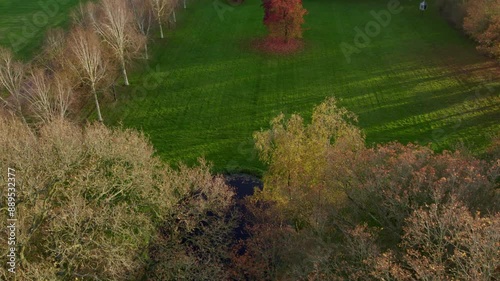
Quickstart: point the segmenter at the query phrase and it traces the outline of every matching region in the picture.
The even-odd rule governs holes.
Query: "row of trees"
[[[178,0],[102,0],[98,2],[90,1],[80,5],[73,13],[73,23],[68,33],[60,28],[49,31],[41,54],[30,63],[16,61],[11,51],[0,47],[0,99],[3,108],[15,113],[28,123],[35,122],[45,123],[53,119],[66,116],[81,107],[89,95],[94,99],[99,121],[103,120],[99,103],[99,96],[115,84],[121,73],[125,85],[129,85],[127,70],[133,60],[142,57],[148,59],[148,42],[154,22],[158,24],[161,38],[164,38],[163,26],[170,21],[175,21],[175,9],[179,5]]]
[[[466,7],[466,15],[463,26],[465,31],[478,43],[478,50],[484,53],[497,58],[500,59],[500,0],[481,0],[477,1],[468,1]]]
[[[500,58],[500,0],[480,0],[476,1],[468,0],[439,0],[437,3],[442,14],[446,18],[456,27],[465,31],[471,38],[477,42],[479,51],[493,57]]]
[[[495,280],[500,276],[500,203],[500,161],[495,149],[491,149],[490,160],[479,160],[465,154],[447,152],[437,154],[427,147],[394,143],[368,148],[364,146],[364,136],[354,124],[356,117],[345,109],[338,106],[334,99],[329,99],[314,109],[311,121],[308,125],[300,115],[293,115],[287,119],[282,114],[271,122],[271,129],[255,133],[256,146],[262,160],[269,165],[264,177],[264,189],[246,200],[249,238],[235,247],[233,252],[234,276],[236,280]]]

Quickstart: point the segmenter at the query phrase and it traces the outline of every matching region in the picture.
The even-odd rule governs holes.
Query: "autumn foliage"
[[[222,260],[226,257],[225,250],[231,238],[234,217],[226,214],[233,206],[233,193],[220,177],[211,176],[209,165],[202,161],[198,167],[175,170],[165,165],[153,155],[154,149],[142,134],[132,130],[110,129],[99,123],[82,128],[66,121],[59,120],[46,123],[35,132],[15,118],[0,117],[0,169],[6,172],[8,167],[16,170],[16,219],[17,233],[16,237],[17,255],[16,280],[141,280],[147,276],[152,280],[178,280],[181,275],[188,281],[204,275],[206,280],[225,280]],[[12,273],[7,271],[7,266],[1,266],[0,271],[0,280],[11,280]],[[3,227],[0,233],[0,243],[7,245],[7,228]],[[6,265],[8,247],[2,247],[0,261]],[[8,217],[2,202],[1,218],[5,223]],[[7,182],[7,173],[0,173],[0,181]],[[1,196],[6,199],[7,189],[2,189]]]
[[[497,159],[487,162],[456,152],[435,153],[428,147],[392,143],[371,148],[365,147],[363,136],[354,125],[355,117],[331,98],[314,109],[311,123],[307,124],[300,115],[279,116],[271,122],[271,129],[255,133],[256,146],[262,160],[270,166],[264,177],[264,189],[247,200],[250,238],[243,242],[233,256],[238,280],[494,280],[499,277],[500,254],[498,250],[500,239],[499,189],[500,163]]]
[[[302,5],[302,0],[263,0],[264,16],[263,22],[267,26],[269,33],[269,38],[278,39],[287,43],[293,39],[298,39],[302,38],[302,33],[303,31],[302,26],[304,23],[304,16],[307,12]]]
[[[478,44],[478,50],[493,57],[500,58],[500,0],[479,0],[477,1],[468,1],[466,5],[466,16],[464,20],[464,29]]]
[[[492,57],[500,58],[500,0],[494,0],[438,0],[437,3],[440,13],[444,17],[457,28],[462,30],[472,38],[477,44],[477,48],[480,52]]]
[[[83,5],[70,31],[52,30],[40,57],[29,64],[17,61],[9,50],[0,47],[0,175],[0,182],[7,183],[7,168],[16,169],[16,197],[17,219],[16,248],[18,260],[16,278],[20,280],[485,280],[500,280],[500,137],[496,138],[488,151],[488,160],[482,160],[457,152],[436,153],[428,147],[395,142],[366,148],[364,134],[356,125],[357,117],[331,97],[315,108],[310,119],[296,114],[289,116],[281,114],[272,120],[269,129],[254,133],[255,147],[268,170],[263,175],[264,188],[243,200],[247,238],[235,242],[235,229],[242,220],[233,192],[221,176],[211,174],[210,165],[201,159],[198,166],[171,168],[156,157],[153,147],[142,134],[133,130],[113,129],[98,123],[79,126],[65,119],[79,113],[76,105],[90,91],[99,110],[99,99],[113,84],[120,68],[126,81],[126,67],[142,47],[147,52],[147,37],[153,17],[157,22],[163,39],[163,26],[174,13],[179,1],[153,0],[145,7],[140,0],[128,1],[104,0]],[[301,0],[262,0],[269,37],[260,45],[267,51],[286,53],[300,49],[305,13]],[[463,1],[465,31],[479,43],[479,50],[500,57],[500,0]],[[5,226],[0,230],[1,264],[7,264],[8,231]],[[0,269],[0,280],[8,280],[12,276],[3,265]],[[2,201],[0,218],[7,223],[6,201]],[[6,188],[0,190],[1,198],[6,198]]]

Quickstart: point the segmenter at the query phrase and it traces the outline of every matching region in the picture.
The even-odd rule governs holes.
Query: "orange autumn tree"
[[[302,26],[304,23],[304,17],[307,13],[307,10],[302,7],[302,0],[263,0],[262,5],[265,11],[263,22],[267,26],[269,33],[269,38],[282,40],[287,43],[292,39],[297,39],[302,38],[302,33],[303,31]]]
[[[469,1],[466,5],[466,16],[464,19],[464,29],[478,44],[478,50],[494,57],[500,58],[500,0],[479,0],[477,1]]]

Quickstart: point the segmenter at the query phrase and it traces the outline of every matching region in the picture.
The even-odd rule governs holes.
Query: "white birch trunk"
[[[125,85],[128,86],[129,86],[128,76],[127,73],[125,65],[125,63],[126,62],[122,61],[122,72],[124,77]]]
[[[159,21],[160,32],[161,38],[162,40],[164,37],[163,29],[161,21]]]
[[[98,115],[98,119],[102,124],[103,120],[102,115],[101,116],[100,106],[98,100],[96,91],[94,86],[92,86],[92,91],[95,99],[96,107]]]

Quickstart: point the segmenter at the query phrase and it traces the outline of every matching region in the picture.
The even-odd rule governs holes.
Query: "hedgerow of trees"
[[[148,46],[150,31],[153,21],[159,22],[161,38],[164,37],[163,24],[169,21],[171,17],[175,17],[175,10],[178,5],[177,0],[101,0],[99,1],[88,1],[79,5],[72,14],[72,24],[67,32],[59,28],[49,30],[41,53],[28,63],[17,61],[10,50],[0,47],[0,96],[1,108],[22,118],[26,123],[37,124],[50,122],[54,117],[78,117],[85,106],[90,100],[95,104],[98,121],[103,121],[99,102],[109,89],[114,89],[121,74],[124,85],[130,85],[126,69],[138,58],[148,58]]]
[[[500,58],[500,0],[479,0],[475,1],[469,0],[462,1],[454,0],[439,0],[437,3],[442,15],[452,23],[456,27],[463,30],[478,44],[477,49],[483,53],[493,57]]]

